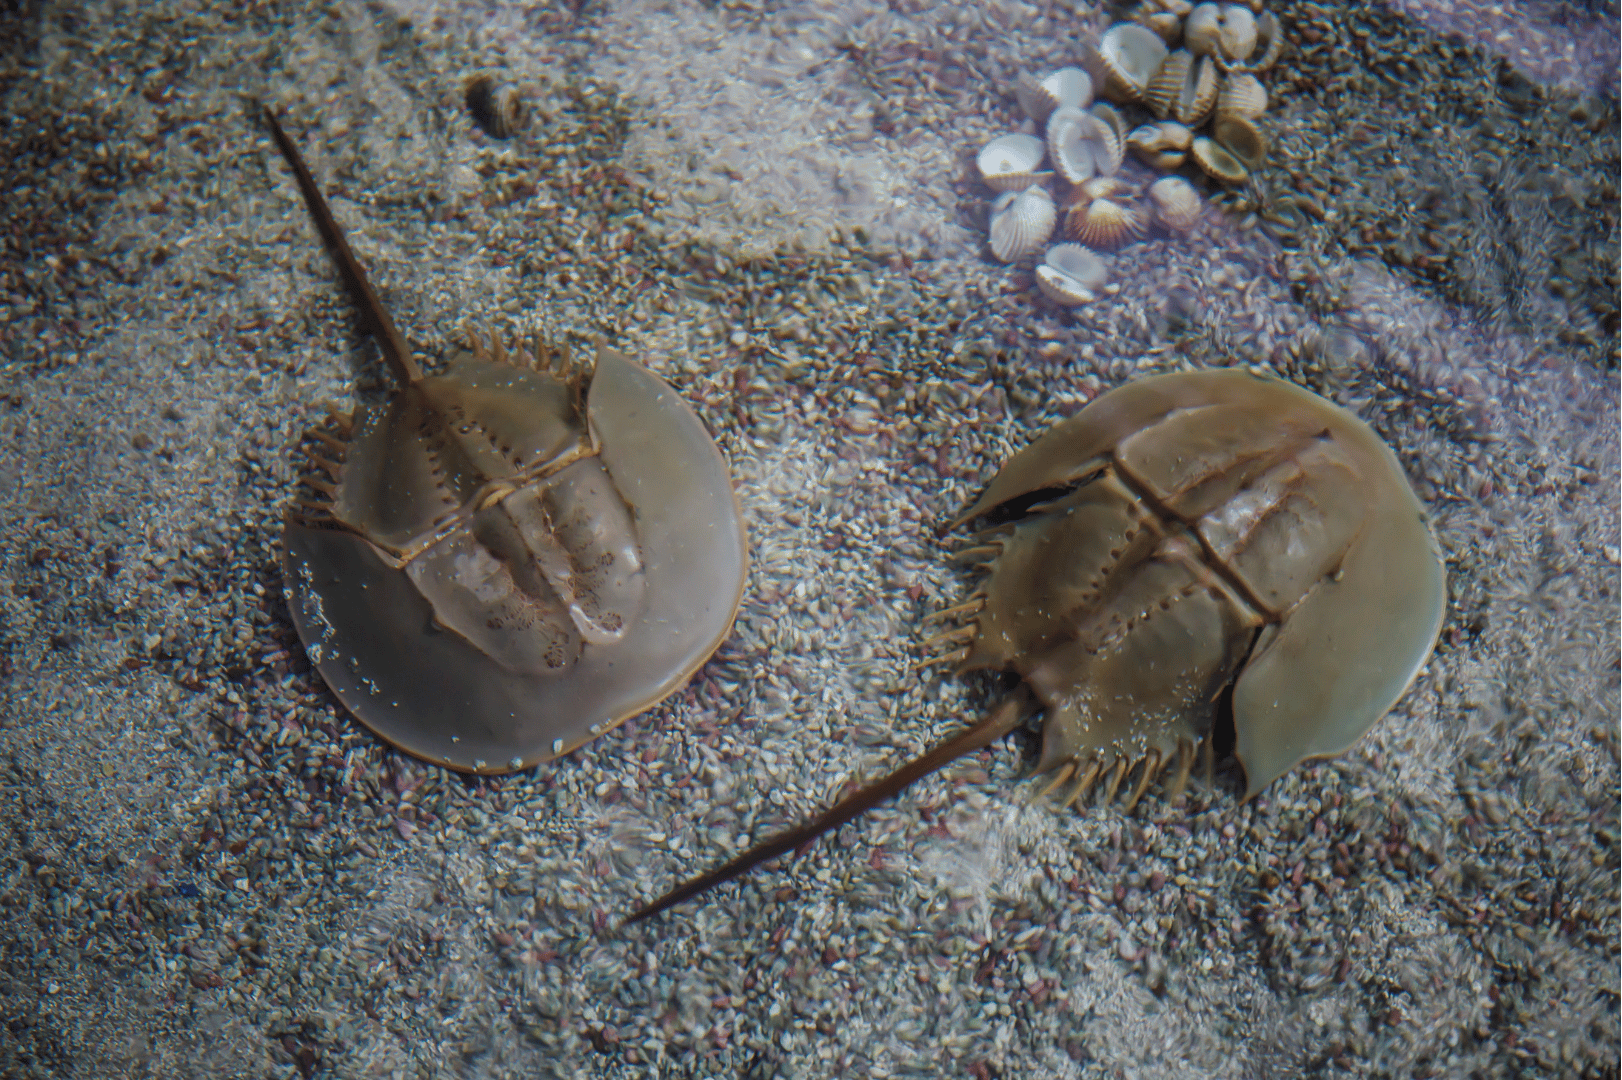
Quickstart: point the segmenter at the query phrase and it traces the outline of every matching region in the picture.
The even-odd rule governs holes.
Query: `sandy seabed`
[[[223,4],[22,4],[0,29],[0,865],[0,1075],[26,1077],[959,1076],[989,1077],[1616,1076],[1618,1056],[1618,503],[1615,5],[1281,5],[1292,43],[1272,80],[1270,169],[1186,238],[1154,235],[1112,256],[1112,286],[1094,305],[1063,312],[983,251],[987,193],[971,175],[974,149],[1020,124],[1013,77],[1072,61],[1109,18],[1084,4]],[[1038,432],[1133,375],[1228,363],[1266,366],[1354,408],[1394,447],[1430,510],[1451,578],[1439,650],[1398,706],[1345,756],[1296,770],[1241,807],[1231,769],[1177,801],[1056,813],[1032,801],[1030,740],[1015,738],[947,770],[803,854],[644,925],[618,926],[637,904],[984,714],[996,684],[924,670],[920,618],[968,591],[933,530]],[[734,634],[683,692],[577,752],[517,776],[472,782],[390,752],[342,712],[305,661],[282,602],[277,539],[300,433],[381,377],[252,102],[281,113],[405,334],[432,361],[463,323],[541,329],[584,350],[602,335],[666,377],[695,405],[733,465],[754,561]],[[462,98],[477,73],[517,88],[528,118],[507,143],[479,132]]]

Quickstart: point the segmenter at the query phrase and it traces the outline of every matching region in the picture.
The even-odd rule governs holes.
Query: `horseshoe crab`
[[[1392,453],[1362,421],[1334,404],[1280,379],[1231,368],[1160,376],[1131,383],[1102,396],[1013,457],[950,529],[984,518],[995,522],[959,554],[986,575],[967,602],[934,615],[964,624],[931,640],[960,673],[984,669],[1016,672],[1023,682],[988,718],[847,798],[812,822],[760,845],[719,869],[674,889],[630,917],[643,919],[811,840],[956,758],[1011,732],[1037,708],[1044,712],[1042,752],[1035,768],[1063,806],[1085,797],[1102,780],[1107,804],[1135,772],[1124,808],[1130,811],[1156,778],[1176,767],[1166,795],[1182,792],[1199,746],[1210,768],[1213,747],[1228,726],[1250,799],[1297,762],[1344,752],[1404,694],[1435,645],[1445,607],[1444,567],[1421,505]]]
[[[696,415],[668,384],[618,352],[602,347],[590,372],[535,341],[508,347],[470,334],[442,376],[423,373],[373,291],[296,149],[267,109],[265,116],[333,259],[382,352],[396,384],[383,403],[363,406],[306,437],[303,494],[285,515],[283,571],[288,607],[311,661],[343,704],[374,733],[405,752],[460,771],[497,775],[557,757],[655,704],[684,684],[730,632],[748,566],[745,535],[726,463]]]

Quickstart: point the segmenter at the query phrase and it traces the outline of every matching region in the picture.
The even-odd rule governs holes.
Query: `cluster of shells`
[[[1038,253],[1058,231],[1071,242],[1051,246],[1035,270],[1037,285],[1048,297],[1066,306],[1087,303],[1108,274],[1099,250],[1113,250],[1142,237],[1155,224],[1172,233],[1187,232],[1204,210],[1198,192],[1184,176],[1166,176],[1148,186],[1146,207],[1136,186],[1117,176],[1128,149],[1155,169],[1171,173],[1189,162],[1220,184],[1241,184],[1266,156],[1267,140],[1257,122],[1267,106],[1267,93],[1257,77],[1275,64],[1282,46],[1279,21],[1257,3],[1190,3],[1186,0],[1149,0],[1132,21],[1112,25],[1088,54],[1090,71],[1068,66],[1039,79],[1023,74],[1014,89],[1022,107],[1042,135],[1007,134],[986,145],[976,159],[981,177],[997,194],[990,213],[990,244],[996,258],[1011,263]],[[1156,119],[1130,131],[1120,110],[1146,109]]]

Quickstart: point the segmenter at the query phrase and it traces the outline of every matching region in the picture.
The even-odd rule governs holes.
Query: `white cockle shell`
[[[984,182],[995,191],[1019,191],[1036,183],[1043,177],[1038,171],[1045,155],[1044,141],[1032,135],[1011,134],[999,137],[986,145],[977,156],[977,166]]]
[[[1057,109],[1049,119],[1047,130],[1048,153],[1056,170],[1070,183],[1078,184],[1098,175],[1112,175],[1119,167],[1124,154],[1124,134],[1120,129],[1118,114],[1106,105],[1099,105],[1093,112],[1077,108]]]
[[[1037,252],[1052,234],[1057,218],[1057,211],[1051,196],[1044,187],[1033,186],[1019,192],[1004,192],[992,205],[990,228],[990,243],[993,254],[1002,262],[1011,263]]]
[[[1106,260],[1081,244],[1056,244],[1048,250],[1042,263],[1035,268],[1035,276],[1038,287],[1050,299],[1064,306],[1076,306],[1096,299],[1096,289],[1108,279]]]

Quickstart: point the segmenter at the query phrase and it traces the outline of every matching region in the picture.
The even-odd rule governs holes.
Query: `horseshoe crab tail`
[[[920,755],[882,779],[844,798],[814,820],[760,844],[721,867],[679,886],[627,917],[626,923],[635,923],[701,894],[715,886],[738,877],[759,864],[798,847],[839,826],[960,757],[979,750],[1017,728],[1025,712],[1025,697],[1018,694],[1006,698],[986,719]]]
[[[294,172],[298,185],[317,228],[353,300],[360,309],[366,322],[394,376],[402,387],[421,381],[422,373],[375,292],[328,207],[301,156],[268,107],[261,104],[260,108],[278,148]]]

